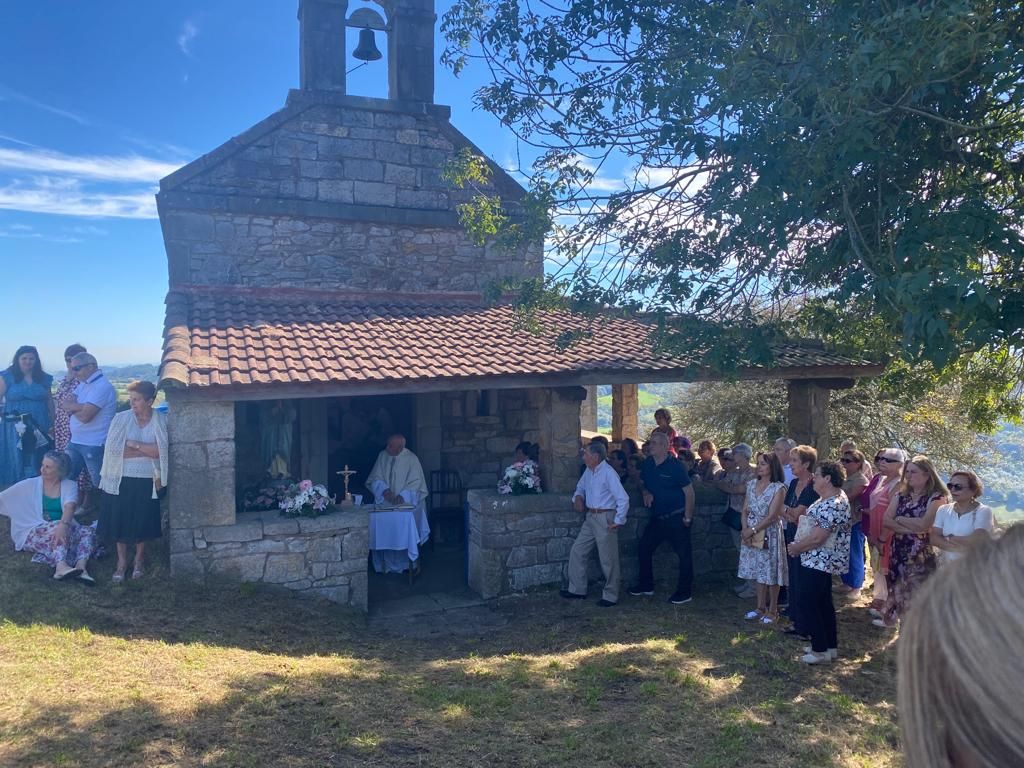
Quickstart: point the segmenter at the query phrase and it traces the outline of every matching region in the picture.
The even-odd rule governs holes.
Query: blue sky
[[[60,368],[63,347],[81,341],[106,365],[158,361],[167,281],[165,254],[153,196],[160,176],[221,144],[283,106],[289,88],[298,86],[298,45],[297,0],[220,0],[216,2],[112,0],[87,4],[63,0],[0,0],[0,177],[0,259],[6,284],[3,319],[0,323],[0,358],[5,366],[19,344],[36,344],[49,371]],[[504,166],[515,158],[515,140],[493,117],[472,109],[471,97],[487,71],[471,68],[457,79],[438,65],[436,102],[452,106],[452,123]],[[365,95],[386,96],[386,72],[383,61],[351,74],[349,92]],[[450,6],[449,0],[437,0],[438,16]]]

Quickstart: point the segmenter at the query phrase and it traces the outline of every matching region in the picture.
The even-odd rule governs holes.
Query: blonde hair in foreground
[[[1024,524],[1017,524],[998,539],[987,540],[973,548],[965,557],[940,569],[922,589],[901,627],[898,654],[898,700],[907,768],[1000,768],[1024,765],[1024,707],[1019,706],[1024,685],[1024,663],[1020,660],[1024,631],[1024,590],[1020,589],[1024,566]]]

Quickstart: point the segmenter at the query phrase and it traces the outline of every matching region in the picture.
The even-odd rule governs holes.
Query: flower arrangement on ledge
[[[514,463],[505,469],[502,479],[499,481],[497,489],[500,494],[507,494],[518,495],[541,492],[541,481],[537,462],[529,460]]]
[[[242,511],[258,511],[279,509],[279,505],[287,496],[290,488],[298,482],[292,478],[284,476],[275,477],[267,474],[257,483],[245,489],[242,500]]]
[[[316,517],[330,513],[334,507],[334,501],[328,494],[326,487],[320,484],[314,485],[311,480],[306,479],[289,487],[285,495],[279,502],[280,514],[285,517]]]

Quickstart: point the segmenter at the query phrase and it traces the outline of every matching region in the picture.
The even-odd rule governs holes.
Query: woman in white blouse
[[[990,536],[994,526],[993,510],[977,501],[983,491],[983,485],[977,474],[969,470],[959,470],[952,475],[947,486],[954,502],[942,506],[937,510],[935,520],[930,532],[930,543],[939,550],[939,563],[947,563],[960,558],[970,546]]]

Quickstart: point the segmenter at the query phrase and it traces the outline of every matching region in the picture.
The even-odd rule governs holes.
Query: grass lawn
[[[5,517],[0,522],[0,766],[33,766],[701,766],[862,766],[899,766],[893,683],[894,649],[867,621],[863,611],[845,607],[840,622],[842,660],[829,668],[796,664],[797,643],[771,630],[758,631],[740,618],[747,605],[723,590],[701,592],[687,607],[628,597],[612,611],[544,592],[502,600],[480,609],[495,619],[475,626],[452,611],[447,631],[411,638],[393,624],[380,625],[327,604],[270,594],[243,584],[200,590],[165,581],[165,572],[155,566],[143,582],[112,587],[110,559],[96,567],[97,588],[52,582],[49,570],[10,548]]]

